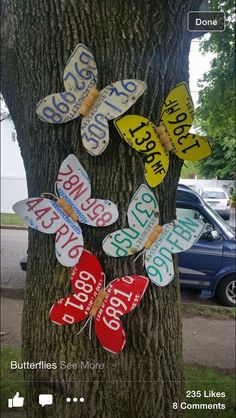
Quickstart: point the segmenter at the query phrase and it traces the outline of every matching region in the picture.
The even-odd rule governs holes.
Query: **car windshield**
[[[215,219],[217,223],[222,229],[225,233],[227,235],[228,239],[234,239],[235,237],[235,231],[227,222],[222,219],[220,215],[212,208],[207,204],[205,204],[205,206],[206,210],[210,213],[211,217]]]
[[[225,193],[226,192],[216,191],[206,191],[204,192],[203,192],[201,196],[202,196],[202,198],[219,199],[227,199],[227,197]]]

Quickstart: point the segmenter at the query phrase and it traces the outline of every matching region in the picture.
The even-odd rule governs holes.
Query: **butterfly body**
[[[104,282],[104,275],[103,270],[97,258],[92,254],[84,250],[79,263],[71,269],[71,281],[74,294],[60,300],[51,308],[49,316],[52,321],[60,325],[71,325],[87,318],[92,315],[94,319],[94,326],[95,332],[100,342],[104,348],[113,353],[117,353],[121,351],[125,345],[126,337],[120,317],[134,309],[140,303],[149,281],[146,277],[137,275],[127,276],[113,280],[103,290]]]
[[[13,207],[14,211],[32,228],[48,234],[56,234],[55,250],[58,261],[65,266],[73,266],[78,262],[83,250],[83,238],[81,229],[77,221],[89,225],[97,227],[101,227],[109,225],[114,222],[118,217],[118,213],[117,206],[109,200],[91,198],[91,189],[89,177],[78,160],[74,155],[69,155],[62,163],[58,174],[57,183],[58,200],[54,200],[41,197],[30,198],[16,203]]]
[[[110,84],[100,91],[97,90],[97,65],[91,52],[84,44],[79,44],[68,61],[65,68],[63,79],[65,88],[65,92],[51,94],[38,102],[36,112],[41,121],[57,124],[65,123],[74,119],[83,114],[81,125],[81,130],[82,142],[87,151],[92,155],[100,155],[105,149],[109,142],[109,132],[108,121],[120,116],[132,106],[145,90],[146,86],[143,81],[130,79],[118,81]]]

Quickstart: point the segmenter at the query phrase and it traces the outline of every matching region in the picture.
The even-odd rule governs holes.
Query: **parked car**
[[[210,298],[216,296],[223,305],[232,307],[236,305],[235,256],[236,244],[234,231],[197,193],[188,187],[183,185],[178,186],[176,200],[176,208],[177,218],[187,217],[202,220],[206,225],[205,231],[196,244],[190,250],[178,254],[181,287],[200,289],[202,298]],[[27,267],[27,256],[21,260],[21,266],[24,271]]]
[[[227,192],[220,188],[203,187],[200,194],[204,201],[210,205],[222,218],[228,220],[230,216],[230,200],[228,195]]]
[[[236,284],[235,275],[236,271],[235,258],[236,243],[235,238],[235,230],[219,216],[216,211],[204,201],[197,193],[185,186],[179,185],[177,192],[177,197],[176,201],[177,211],[177,217],[189,217],[202,220],[206,225],[206,230],[195,245],[189,250],[179,254],[180,285],[184,287],[199,289],[203,298],[210,298],[216,296],[223,305],[232,307],[236,305]]]
[[[20,261],[20,264],[21,268],[23,271],[27,271],[27,265],[28,255],[24,256]]]

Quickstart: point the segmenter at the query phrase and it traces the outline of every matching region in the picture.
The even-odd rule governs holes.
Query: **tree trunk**
[[[171,0],[101,0],[2,0],[2,92],[14,122],[26,170],[29,196],[39,196],[44,192],[52,192],[60,164],[69,153],[75,153],[90,176],[93,196],[110,199],[118,204],[120,216],[116,224],[106,228],[83,227],[85,247],[100,259],[109,281],[117,277],[136,273],[145,274],[141,261],[133,262],[133,257],[114,259],[103,254],[100,243],[109,232],[127,225],[126,214],[130,198],[144,180],[143,168],[140,156],[121,140],[110,121],[110,144],[100,157],[90,157],[81,144],[79,120],[60,126],[40,122],[35,113],[36,105],[40,98],[63,89],[62,75],[65,64],[76,45],[80,42],[91,48],[97,62],[99,74],[99,89],[113,81],[123,78],[136,78],[146,81],[148,89],[131,109],[131,113],[143,115],[158,123],[160,113],[164,98],[172,87],[184,80],[188,82],[188,58],[191,38],[187,30],[187,11],[197,9],[201,0]],[[183,372],[180,303],[178,277],[167,288],[159,288],[151,283],[139,308],[122,319],[128,336],[125,348],[119,355],[110,354],[101,348],[95,336],[90,342],[86,330],[78,338],[77,333],[81,325],[61,327],[52,324],[48,317],[49,309],[55,301],[71,292],[69,269],[63,267],[57,263],[54,252],[55,237],[29,230],[29,255],[23,319],[23,360],[31,362],[45,361],[50,363],[87,361],[104,363],[104,370],[66,369],[68,370],[25,370],[27,418],[62,417],[131,418],[135,417],[154,418],[182,417],[182,412],[173,410],[172,403],[181,399],[183,388]],[[161,224],[175,218],[175,195],[182,162],[176,156],[171,156],[170,168],[164,181],[157,190],[160,204]],[[38,403],[38,393],[55,393],[54,406],[41,407]],[[68,403],[64,400],[68,397],[85,397],[85,403]]]

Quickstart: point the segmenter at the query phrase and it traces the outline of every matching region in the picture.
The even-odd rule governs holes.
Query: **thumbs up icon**
[[[23,407],[24,402],[24,398],[19,396],[19,392],[16,392],[15,396],[11,399],[12,398],[8,399],[8,408],[17,407]]]

